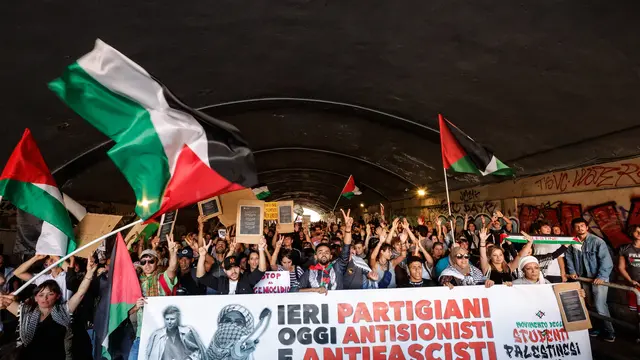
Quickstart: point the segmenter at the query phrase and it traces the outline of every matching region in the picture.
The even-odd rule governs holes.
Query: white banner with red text
[[[209,360],[235,359],[278,360],[348,359],[352,360],[415,359],[490,359],[592,359],[588,331],[565,332],[552,285],[521,285],[512,287],[496,286],[488,289],[481,286],[457,287],[451,290],[445,287],[397,289],[329,291],[327,295],[312,293],[151,297],[145,305],[139,359],[160,360],[165,352],[174,357]]]

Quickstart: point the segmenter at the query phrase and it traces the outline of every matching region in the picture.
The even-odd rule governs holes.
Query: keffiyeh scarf
[[[19,324],[18,333],[20,338],[19,341],[24,346],[28,346],[33,341],[37,327],[40,321],[41,312],[37,306],[33,307],[23,303],[19,307],[19,314],[18,312]],[[71,322],[71,316],[66,308],[66,305],[57,304],[51,310],[50,315],[53,321],[67,329],[67,336],[65,340],[65,348],[68,358],[70,357],[71,333],[69,326]]]
[[[480,270],[474,266],[470,265],[469,274],[464,274],[457,268],[451,265],[441,273],[440,277],[449,276],[456,279],[457,285],[467,286],[468,285],[474,285],[478,283],[483,282],[485,278]]]
[[[325,267],[320,264],[317,264],[309,268],[309,283],[312,289],[313,288],[325,287],[329,290],[334,290],[337,288],[336,275],[335,271],[333,267],[333,263],[332,263]],[[318,274],[321,278],[321,282],[318,281]]]

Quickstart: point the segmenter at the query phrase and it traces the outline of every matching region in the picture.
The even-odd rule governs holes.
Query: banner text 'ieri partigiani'
[[[285,347],[278,349],[278,360],[292,360],[296,359],[313,360],[347,359],[378,360],[394,359],[399,360],[411,359],[422,360],[485,359],[496,360],[496,351],[489,302],[486,297],[456,300],[380,301],[349,303],[337,303],[332,312],[327,304],[291,304],[278,306],[279,341]],[[294,354],[292,347],[296,342],[305,347],[305,354]]]

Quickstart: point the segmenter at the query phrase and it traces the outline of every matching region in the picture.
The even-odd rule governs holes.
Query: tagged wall
[[[563,171],[517,180],[451,192],[451,205],[453,215],[456,219],[456,230],[462,230],[465,214],[469,215],[479,226],[483,217],[487,220],[497,210],[502,211],[514,223],[514,230],[529,229],[530,225],[538,219],[546,219],[553,223],[560,224],[566,234],[571,233],[570,223],[573,218],[582,216],[588,221],[592,231],[616,247],[629,241],[625,234],[627,227],[633,224],[640,224],[640,157],[627,160]],[[403,214],[414,220],[420,215],[433,222],[438,218],[445,219],[449,216],[445,194],[439,194],[423,200],[414,199],[392,203],[391,214]]]

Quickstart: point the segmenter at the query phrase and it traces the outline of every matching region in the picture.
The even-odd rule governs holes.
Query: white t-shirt
[[[557,244],[536,244],[534,248],[534,255],[543,255],[550,254],[554,252],[563,245]],[[544,276],[561,276],[560,267],[557,258],[550,261],[547,266],[545,271],[543,268],[545,264],[541,264],[541,270],[544,270],[543,273]],[[563,253],[560,257],[564,257]]]
[[[229,295],[235,294],[236,292],[238,281],[231,281],[230,279],[229,284]]]
[[[58,276],[54,278],[51,273],[43,275],[34,281],[35,285],[38,286],[44,282],[48,280],[54,280],[59,286],[62,292],[63,298],[65,302],[69,300],[72,295],[71,291],[67,290],[66,281],[66,273],[67,272],[63,271],[58,274]]]

